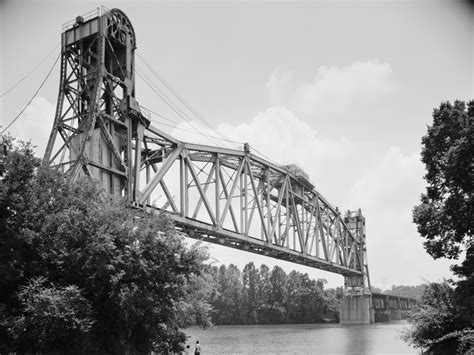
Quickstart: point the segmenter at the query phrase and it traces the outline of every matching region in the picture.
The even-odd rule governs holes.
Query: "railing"
[[[75,26],[77,22],[77,18],[80,17],[82,18],[84,22],[86,22],[96,17],[102,16],[103,14],[108,13],[111,11],[106,7],[102,5],[103,6],[97,7],[97,8],[86,13],[78,16],[75,18],[67,22],[62,25],[62,31],[64,32],[69,29]]]

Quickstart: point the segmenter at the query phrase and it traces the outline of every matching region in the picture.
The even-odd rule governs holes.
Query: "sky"
[[[0,126],[6,127],[19,113],[38,88],[58,55],[62,24],[101,5],[123,10],[131,20],[137,37],[137,53],[151,65],[207,123],[197,120],[192,125],[172,115],[153,91],[138,77],[136,97],[140,104],[173,120],[154,118],[152,123],[182,140],[213,144],[209,139],[191,132],[204,131],[239,143],[211,140],[217,144],[238,149],[247,141],[253,150],[279,164],[296,163],[305,170],[318,191],[342,210],[361,208],[366,219],[368,259],[372,285],[386,290],[395,284],[413,285],[453,277],[449,270],[450,260],[433,260],[424,250],[410,214],[425,187],[423,165],[420,160],[421,140],[432,120],[432,110],[444,101],[467,100],[474,98],[473,50],[474,12],[466,2],[442,0],[434,1],[206,1],[110,1],[0,0],[0,94],[4,93],[34,69],[18,86],[0,98]],[[42,156],[52,125],[59,84],[59,68],[56,64],[49,78],[31,103],[7,131],[19,139],[30,140],[36,145],[38,156]],[[236,264],[241,270],[247,262],[281,266],[287,273],[294,269],[308,274],[314,278],[326,278],[330,287],[343,286],[342,276],[302,266],[222,247],[210,245],[211,258],[217,263]],[[137,69],[151,81],[158,81],[141,61],[137,59]]]

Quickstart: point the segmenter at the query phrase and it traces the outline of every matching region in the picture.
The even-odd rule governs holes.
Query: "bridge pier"
[[[402,319],[401,314],[401,309],[397,308],[399,309],[390,309],[390,320],[400,320]]]
[[[340,324],[371,324],[374,320],[374,311],[372,306],[371,297],[370,295],[367,295],[344,295],[341,300],[340,307]]]

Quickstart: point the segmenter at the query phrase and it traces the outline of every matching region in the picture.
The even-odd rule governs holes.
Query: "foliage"
[[[447,102],[440,105],[433,113],[433,125],[428,127],[428,132],[422,139],[422,160],[426,168],[425,180],[428,184],[426,191],[421,197],[421,204],[413,209],[413,220],[417,225],[418,231],[423,238],[426,251],[435,258],[444,257],[456,260],[464,250],[467,256],[461,264],[452,266],[453,272],[460,277],[455,289],[445,293],[452,305],[450,309],[450,317],[455,320],[463,320],[465,329],[474,326],[474,242],[472,238],[474,221],[473,159],[474,145],[474,101],[469,102],[455,101],[454,104]],[[429,324],[427,315],[421,313],[429,308],[429,303],[418,308],[420,314],[411,316],[415,331],[407,338],[418,345],[431,343],[430,349],[443,354],[445,345],[453,349],[457,346],[472,346],[472,342],[446,336],[453,332],[462,330],[459,324],[454,325],[448,322],[441,322],[439,317],[443,314],[433,314],[433,321],[440,321],[432,327],[437,332],[421,331]],[[422,302],[429,302],[429,297],[425,297]],[[436,294],[431,294],[432,298],[436,300]]]
[[[461,246],[472,237],[474,230],[474,202],[472,166],[474,147],[474,101],[469,102],[467,106],[463,101],[455,101],[454,104],[447,102],[440,105],[439,109],[435,109],[433,113],[433,125],[428,127],[428,133],[422,139],[423,147],[421,155],[427,171],[425,178],[428,184],[426,191],[421,197],[421,204],[415,207],[413,213],[413,220],[417,225],[419,234],[425,239],[424,245],[428,253],[435,258],[445,257],[450,258],[457,258],[461,250]]]
[[[276,266],[271,270],[264,264],[257,269],[251,261],[244,267],[243,272],[233,265],[228,266],[222,265],[218,268],[214,266],[211,270],[217,289],[209,301],[213,308],[212,322],[216,324],[270,324],[293,323],[310,323],[330,321],[338,321],[339,311],[339,301],[342,296],[342,288],[324,290],[325,280],[320,279],[314,280],[310,279],[308,275],[293,271],[287,275],[281,267]]]
[[[325,322],[335,322],[335,323],[339,322],[339,318],[340,302],[343,296],[343,287],[338,287],[335,289],[331,288],[324,290],[324,307],[323,316]]]
[[[31,145],[22,143],[15,145],[10,142],[10,150],[5,162],[4,173],[0,186],[5,193],[5,200],[0,205],[0,337],[1,351],[22,351],[20,344],[28,344],[28,351],[59,351],[84,352],[81,344],[88,343],[90,349],[100,353],[130,353],[147,352],[153,349],[179,349],[186,336],[177,327],[188,324],[190,319],[207,324],[209,305],[201,302],[206,291],[200,291],[202,283],[197,279],[202,273],[206,252],[200,247],[186,249],[183,236],[178,235],[172,223],[164,216],[154,216],[133,211],[123,202],[105,196],[95,182],[87,178],[71,181],[59,174],[39,167],[39,160],[34,157]],[[77,343],[64,344],[64,340],[73,331]],[[71,313],[63,314],[66,305],[75,303],[80,308],[70,307]],[[38,325],[38,333],[19,330]],[[76,328],[71,328],[70,317],[76,317]],[[194,312],[192,316],[182,315],[188,312]],[[198,302],[189,302],[193,298]]]
[[[217,285],[217,291],[211,304],[215,310],[213,316],[213,322],[217,324],[231,324],[235,323],[240,324],[243,322],[241,309],[242,303],[242,284],[240,271],[236,266],[231,264],[227,267],[222,264],[218,269],[213,267],[213,276]]]
[[[260,282],[258,270],[255,267],[254,263],[250,262],[244,267],[242,275],[243,291],[243,315],[245,323],[254,324],[258,322],[257,312],[258,308],[258,287]]]
[[[22,314],[11,319],[11,332],[13,337],[18,345],[17,350],[24,351],[35,348],[41,351],[47,350],[54,347],[83,349],[87,347],[88,334],[93,326],[94,322],[90,303],[76,286],[56,287],[47,282],[46,278],[38,277],[31,280],[27,285],[22,287],[17,294],[23,310]]]
[[[474,240],[471,240],[467,249],[465,260],[459,265],[454,265],[452,268],[453,272],[461,278],[457,283],[454,293],[454,299],[460,313],[465,315],[469,319],[471,319],[471,327],[474,327]]]
[[[324,313],[328,313],[328,309],[332,309],[333,305],[325,303],[329,301],[324,298],[324,288],[325,280],[311,280],[308,275],[292,271],[288,277],[288,296],[287,313],[288,321],[292,323],[301,323],[322,322],[324,318]],[[337,312],[339,307],[337,303]]]
[[[469,328],[463,329],[465,330],[451,332],[436,340],[428,343],[429,348],[431,353],[438,354],[468,354],[474,350],[474,330]]]
[[[414,286],[402,285],[392,285],[391,289],[390,290],[386,290],[382,293],[389,295],[393,295],[410,298],[419,299],[423,293],[424,289],[425,289],[426,285],[418,285]],[[375,292],[374,290],[371,291]]]
[[[287,276],[284,270],[280,266],[275,266],[272,270],[269,279],[271,286],[271,291],[269,300],[270,304],[270,318],[267,320],[271,323],[283,323],[286,317],[285,310],[285,306],[287,302],[288,298],[287,280]]]
[[[457,313],[455,305],[453,301],[453,289],[446,281],[442,283],[432,283],[427,285],[419,301],[413,309],[409,313],[407,317],[412,326],[404,331],[403,339],[418,348],[429,349],[438,353],[444,353],[448,349],[456,350],[457,342],[456,338],[450,337],[445,337],[446,334],[460,330],[469,325],[469,320],[463,316]]]
[[[185,285],[184,289],[185,293],[184,297],[177,303],[178,324],[180,328],[185,328],[191,325],[200,325],[205,328],[213,325],[211,318],[212,307],[209,302],[213,295],[217,286],[209,270],[209,266],[203,265],[205,271],[201,274],[191,274],[189,278],[185,279]],[[191,248],[195,248],[200,244],[196,244]]]

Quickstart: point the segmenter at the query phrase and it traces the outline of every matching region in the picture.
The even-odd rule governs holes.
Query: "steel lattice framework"
[[[65,26],[62,36],[62,54],[61,79],[55,120],[44,158],[44,164],[56,167],[73,176],[88,175],[98,179],[108,193],[126,197],[135,208],[166,212],[179,228],[190,237],[298,263],[341,274],[346,276],[346,286],[365,290],[368,273],[365,251],[365,221],[360,211],[342,213],[319,194],[304,172],[296,166],[278,166],[252,153],[247,144],[242,151],[182,142],[151,125],[141,112],[135,97],[134,82],[134,53],[136,42],[134,30],[126,15],[118,9],[102,9]]]

